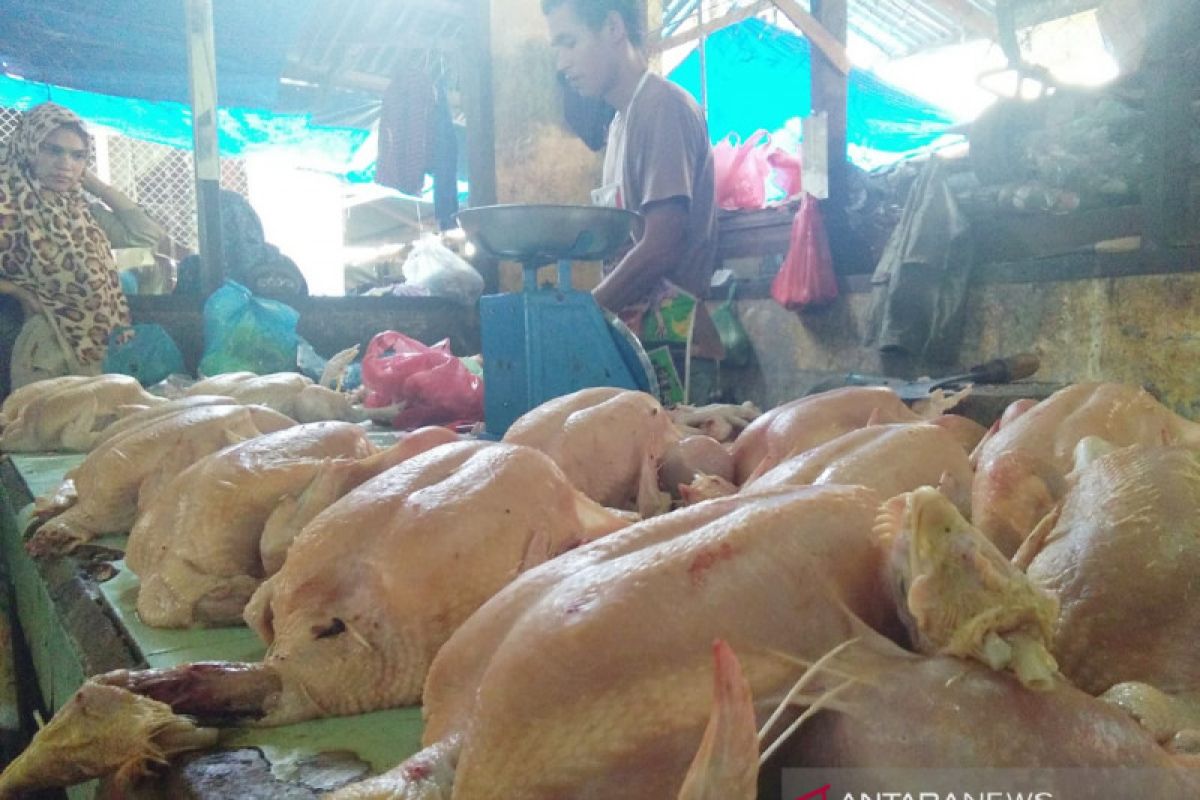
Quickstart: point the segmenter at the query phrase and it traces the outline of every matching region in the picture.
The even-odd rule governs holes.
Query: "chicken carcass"
[[[378,474],[412,457],[442,445],[459,441],[458,435],[448,428],[428,427],[400,435],[398,441],[377,456],[343,468],[320,471],[298,494],[283,497],[265,522],[260,542],[260,557],[266,575],[273,575],[281,568],[291,543],[318,514],[354,488]]]
[[[875,423],[912,422],[922,421],[922,417],[908,408],[893,390],[883,387],[847,387],[797,399],[768,411],[751,423],[734,442],[735,481],[739,486],[764,473],[790,457],[831,440],[847,432]]]
[[[126,549],[126,563],[141,579],[136,608],[143,622],[155,627],[187,627],[193,625],[227,625],[240,623],[245,603],[267,574],[260,556],[260,541],[266,519],[285,497],[300,495],[306,487],[327,473],[364,472],[359,483],[386,467],[371,444],[362,428],[349,423],[328,422],[295,426],[244,441],[204,457],[178,475],[155,497],[133,526]]]
[[[488,798],[659,798],[676,796],[700,743],[711,705],[711,649],[714,639],[725,639],[736,651],[759,708],[770,708],[794,681],[797,660],[811,659],[870,624],[883,624],[891,612],[872,571],[879,568],[879,550],[870,529],[880,497],[864,487],[791,488],[767,494],[721,498],[647,520],[526,573],[472,616],[439,652],[425,687],[426,743],[450,756],[459,742],[452,796],[461,800]],[[371,782],[378,793],[343,796],[411,798],[412,771],[403,765]]]
[[[1160,447],[1130,446],[1081,464],[1070,477],[1070,486],[1059,509],[1043,521],[1020,549],[1015,562],[1026,567],[1031,581],[1057,598],[1061,606],[1053,649],[1066,676],[1084,691],[1097,695],[1122,682],[1142,682],[1167,693],[1200,692],[1200,454],[1181,446]]]
[[[870,426],[849,431],[825,443],[791,457],[744,485],[742,492],[760,491],[786,485],[833,484],[862,485],[874,489],[885,499],[924,486],[940,487],[942,491],[965,516],[970,514],[970,492],[973,475],[962,442],[952,433],[940,426],[921,423],[895,423]]]
[[[17,418],[26,406],[62,388],[73,385],[80,384],[92,379],[88,376],[64,376],[37,381],[20,387],[7,396],[0,407],[0,429]]]
[[[81,464],[67,473],[61,486],[52,497],[39,503],[39,517],[56,515],[41,524],[26,546],[31,554],[39,557],[66,552],[102,534],[127,532],[133,524],[140,504],[144,506],[144,483],[164,482],[202,457],[234,443],[294,425],[291,419],[263,407],[214,405],[181,410],[112,439],[90,453]]]
[[[81,381],[58,384],[31,398],[27,394],[19,408],[19,415],[5,426],[0,439],[0,449],[11,452],[38,452],[60,450],[83,452],[90,450],[103,429],[118,418],[118,407],[136,404],[153,405],[166,401],[146,393],[136,379],[125,375],[102,375]]]
[[[820,710],[801,725],[799,731],[764,768],[764,774],[778,775],[780,767],[853,768],[867,780],[879,777],[884,786],[843,781],[840,790],[861,790],[873,798],[880,789],[902,795],[936,788],[962,797],[964,776],[986,776],[994,795],[1019,791],[1034,797],[1028,770],[1039,769],[1037,790],[1056,797],[1152,797],[1158,800],[1189,800],[1200,790],[1200,773],[1195,760],[1170,755],[1133,721],[1114,708],[1059,680],[1050,691],[1029,691],[1008,675],[950,657],[923,658],[901,651],[885,641],[864,637],[864,642],[852,646],[825,663],[826,673],[813,675],[803,702]],[[1105,780],[1134,780],[1119,791]],[[957,779],[958,785],[937,785],[937,779]],[[910,785],[915,768],[924,785]],[[1093,780],[1092,789],[1080,792],[1082,781]],[[947,777],[944,770],[967,770]]]
[[[1117,446],[1178,444],[1200,449],[1200,425],[1173,413],[1140,387],[1117,384],[1091,383],[1066,387],[1004,425],[979,448],[973,492],[973,522],[1007,556],[1012,557],[1026,537],[1067,491],[1066,477],[1073,465],[1075,447],[1084,437],[1095,436]]]
[[[304,375],[292,372],[274,373],[260,376],[246,371],[219,375],[196,383],[187,390],[186,396],[201,394],[221,394],[229,396],[241,403],[265,405],[302,423],[329,421],[359,422],[367,419],[362,411],[352,406],[349,395],[317,384]]]
[[[669,509],[669,496],[658,489],[658,472],[668,446],[679,439],[667,413],[653,397],[646,393],[612,388],[590,388],[551,400],[531,410],[514,422],[503,438],[503,442],[531,447],[548,454],[579,490],[603,506],[636,511],[644,518]]]
[[[108,441],[133,429],[142,427],[162,417],[168,416],[189,408],[217,405],[236,405],[237,401],[227,396],[211,395],[197,395],[179,398],[151,406],[133,405],[119,408],[118,413],[122,416],[103,430],[96,438],[92,450]]]

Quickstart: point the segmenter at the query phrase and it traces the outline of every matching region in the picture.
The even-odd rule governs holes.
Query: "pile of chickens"
[[[262,663],[201,663],[160,670],[124,670],[91,678],[0,777],[0,795],[103,776],[126,783],[183,750],[212,746],[217,723],[273,724],[422,703],[425,748],[392,771],[333,793],[334,798],[611,798],[751,800],[787,767],[1153,767],[1148,797],[1200,797],[1200,425],[1179,417],[1136,386],[1074,385],[1040,402],[1016,402],[990,430],[951,414],[915,413],[887,388],[854,387],[803,398],[761,414],[743,405],[666,410],[647,394],[594,388],[548,402],[517,421],[501,442],[465,441],[443,429],[418,430],[381,451],[345,421],[297,425],[275,412],[184,400],[153,404],[97,446],[54,496],[41,500],[31,552],[47,556],[82,539],[78,531],[130,530],[126,564],[140,576],[139,613],[148,624],[177,627],[247,623],[269,646]]]

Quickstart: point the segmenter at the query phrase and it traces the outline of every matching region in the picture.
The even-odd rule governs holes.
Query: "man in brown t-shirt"
[[[592,293],[599,304],[616,313],[652,306],[676,286],[703,301],[715,263],[716,227],[714,164],[703,112],[684,90],[649,71],[642,50],[645,15],[641,0],[542,0],[559,69],[574,89],[585,96],[602,98],[616,110],[608,135],[602,185],[593,195],[594,202],[636,210],[645,220],[641,237],[607,274]],[[698,357],[719,358],[723,354],[716,331],[701,302],[697,315],[691,353]]]

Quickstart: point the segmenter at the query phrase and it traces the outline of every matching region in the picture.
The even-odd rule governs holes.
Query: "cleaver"
[[[966,372],[938,378],[913,381],[851,373],[845,376],[844,385],[873,386],[886,386],[893,389],[905,402],[926,399],[931,392],[940,389],[960,389],[969,384],[996,384],[1007,383],[1028,377],[1036,373],[1040,365],[1040,358],[1035,353],[1022,353],[1016,355],[995,359],[972,367]]]

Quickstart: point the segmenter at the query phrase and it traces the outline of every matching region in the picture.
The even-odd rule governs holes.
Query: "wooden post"
[[[206,296],[219,287],[224,280],[219,199],[220,181],[220,165],[217,134],[217,92],[212,10],[212,0],[184,0],[185,7],[196,192],[202,295]]]
[[[846,200],[847,103],[848,76],[819,47],[810,47],[812,113],[826,112],[828,120],[828,150],[830,207],[843,208]],[[825,30],[844,47],[847,37],[847,0],[812,0],[812,14]]]
[[[1198,27],[1199,13],[1189,3],[1171,0],[1174,13],[1162,15],[1169,22],[1151,31],[1142,69],[1148,89],[1146,100],[1146,147],[1143,191],[1144,251],[1153,268],[1160,269],[1168,262],[1168,249],[1185,243],[1188,212],[1188,170],[1179,168],[1180,161],[1186,162],[1191,132],[1193,77],[1187,73],[1186,49]]]
[[[463,102],[466,121],[468,201],[470,207],[493,205],[497,202],[497,181],[495,161],[495,135],[490,24],[491,0],[473,0],[464,18],[464,42],[459,51],[463,59]],[[499,291],[499,264],[496,260],[477,257],[473,262],[485,280],[485,293],[492,294]]]

